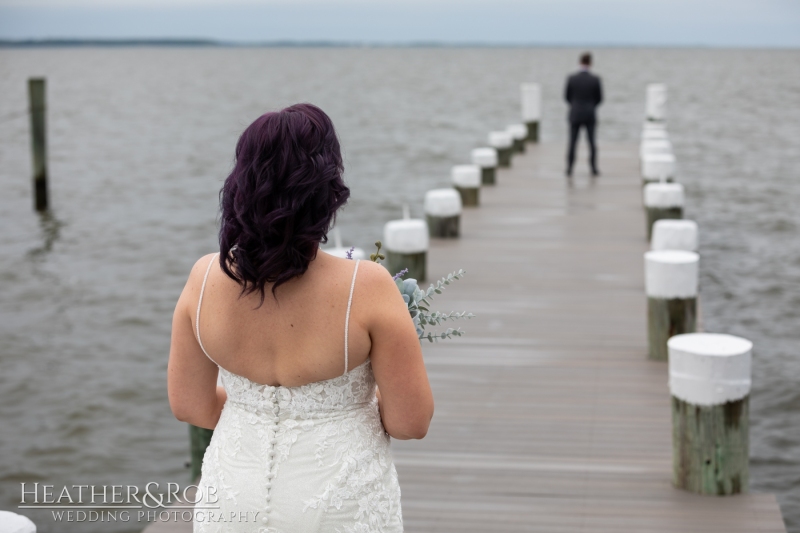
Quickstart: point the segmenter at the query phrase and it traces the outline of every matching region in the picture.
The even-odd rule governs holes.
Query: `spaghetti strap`
[[[205,288],[211,267],[215,259],[220,255],[218,251],[212,258],[209,263],[202,284],[197,307],[196,314],[195,329],[196,327],[196,338],[203,352],[213,363],[218,365],[208,353],[204,347],[200,335],[200,327],[199,323],[200,317],[200,312]]]
[[[349,355],[348,350],[349,346],[349,321],[356,276],[360,260],[356,260],[348,299],[345,323],[345,339],[344,350],[345,358],[344,371],[343,375],[347,374],[349,365]]]

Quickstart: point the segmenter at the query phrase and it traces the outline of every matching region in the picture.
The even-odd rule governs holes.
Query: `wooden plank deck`
[[[647,360],[643,253],[647,250],[636,145],[602,145],[599,160],[604,175],[592,183],[585,171],[577,172],[571,188],[564,176],[564,148],[561,144],[530,147],[525,155],[515,157],[512,168],[499,171],[497,186],[482,189],[481,206],[463,213],[461,240],[433,242],[429,256],[429,270],[434,277],[462,267],[468,275],[438,300],[435,309],[468,309],[480,317],[463,325],[469,334],[461,339],[424,347],[436,401],[436,412],[429,434],[422,442],[393,442],[401,484],[405,525],[408,532],[625,532],[786,532],[774,495],[754,494],[723,498],[696,496],[671,487],[671,418],[666,363]]]
[[[429,255],[429,272],[435,277],[463,267],[469,274],[435,301],[437,310],[466,309],[480,316],[464,325],[468,336],[424,348],[436,402],[436,415],[424,441],[392,442],[401,484],[404,520],[407,532],[726,532],[786,532],[775,496],[766,493],[720,498],[692,495],[671,487],[671,421],[666,364],[646,360],[646,299],[644,293],[642,255],[646,248],[636,145],[601,145],[600,161],[604,175],[593,183],[579,171],[570,188],[563,175],[563,145],[540,145],[515,158],[511,169],[499,170],[497,186],[483,188],[480,207],[468,209],[462,217],[462,239],[433,241]],[[187,532],[190,524],[154,524],[147,533]]]

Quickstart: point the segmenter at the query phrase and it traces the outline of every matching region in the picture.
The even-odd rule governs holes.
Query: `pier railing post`
[[[512,136],[506,131],[494,131],[489,133],[488,138],[488,144],[497,150],[498,156],[498,166],[503,167],[510,167],[514,149]]]
[[[698,288],[698,275],[699,255],[693,252],[673,250],[647,251],[644,256],[645,262],[645,285],[648,302],[648,334],[649,358],[656,360],[667,360],[667,342],[672,336],[685,333],[692,333],[696,331],[696,315]]]
[[[496,149],[490,147],[488,148],[477,148],[472,150],[471,155],[472,164],[481,168],[481,183],[484,185],[494,185],[496,182],[496,168],[498,165],[498,154]]]
[[[476,165],[457,165],[452,167],[451,171],[451,175],[453,186],[461,195],[462,205],[473,207],[479,205],[479,201],[481,181],[481,169]]]
[[[657,220],[666,219],[680,219],[683,217],[684,195],[684,189],[682,185],[677,183],[650,183],[644,186],[644,203],[646,212],[647,236],[649,242],[652,235],[652,226]]]
[[[444,238],[459,237],[460,216],[462,209],[461,195],[454,188],[433,189],[426,193],[424,200],[424,209],[430,237],[440,237]]]
[[[527,142],[539,143],[539,123],[541,119],[541,86],[537,83],[523,83],[521,86],[521,117],[527,128]]]
[[[700,494],[727,495],[747,492],[749,479],[749,394],[751,386],[752,343],[745,339],[728,335],[704,333],[677,335],[669,339],[669,383],[672,399],[673,483],[678,488]]]
[[[46,80],[42,78],[30,78],[28,84],[30,114],[33,172],[34,207],[38,211],[45,211],[49,208],[48,190],[46,126]]]
[[[401,219],[388,222],[384,225],[383,242],[386,253],[385,267],[394,275],[404,269],[408,269],[407,277],[422,281],[426,280],[426,266],[427,252],[429,245],[429,231],[426,221],[421,219]]]

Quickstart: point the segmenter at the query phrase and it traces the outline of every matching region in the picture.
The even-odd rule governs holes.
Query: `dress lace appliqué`
[[[220,369],[228,400],[204,459],[201,486],[210,484],[218,488],[220,513],[260,513],[248,523],[227,522],[223,523],[203,522],[195,518],[195,533],[257,531],[267,533],[287,533],[295,531],[335,531],[343,533],[401,532],[402,528],[399,485],[390,450],[390,440],[381,423],[375,393],[377,387],[368,361],[342,376],[298,387],[273,387],[256,384],[242,377]]]

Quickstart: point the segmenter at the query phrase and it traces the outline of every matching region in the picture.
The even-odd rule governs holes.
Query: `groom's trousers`
[[[595,137],[595,130],[596,120],[593,118],[589,120],[579,121],[570,121],[570,136],[567,163],[567,169],[570,173],[574,164],[576,146],[581,128],[586,128],[587,139],[589,146],[589,157],[590,167],[593,173],[597,173]]]

